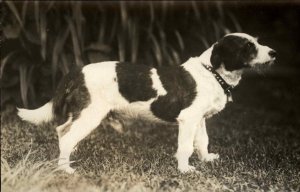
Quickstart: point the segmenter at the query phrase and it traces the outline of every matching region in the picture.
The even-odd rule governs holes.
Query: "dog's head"
[[[246,68],[273,64],[276,58],[276,51],[272,49],[267,46],[261,45],[257,42],[257,39],[247,34],[243,33],[233,33],[225,36],[213,45],[210,61],[212,65],[215,69],[219,68],[222,63],[226,70],[230,71],[237,70],[244,68]]]

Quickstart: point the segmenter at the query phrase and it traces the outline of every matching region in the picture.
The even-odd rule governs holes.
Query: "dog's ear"
[[[222,62],[222,48],[220,43],[218,42],[214,44],[213,47],[211,56],[210,61],[214,69],[218,69],[220,66]]]
[[[237,70],[240,69],[245,68],[250,54],[248,53],[244,53],[244,48],[243,48],[246,43],[249,42],[247,39],[236,36],[230,35],[232,36],[226,36],[221,39],[216,43],[213,46],[213,47],[210,60],[212,65],[214,69],[218,69],[222,63],[223,64],[224,64],[225,69],[229,71]]]

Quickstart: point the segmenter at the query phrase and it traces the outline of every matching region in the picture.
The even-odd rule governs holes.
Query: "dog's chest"
[[[210,99],[208,99],[207,104],[208,102],[207,108],[205,110],[205,117],[210,117],[223,110],[224,109],[227,102],[227,95],[225,95],[220,89],[218,90],[213,91]]]

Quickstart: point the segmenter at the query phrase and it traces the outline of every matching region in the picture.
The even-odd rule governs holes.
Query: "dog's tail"
[[[16,108],[18,109],[18,115],[21,119],[32,123],[36,125],[38,125],[44,122],[49,122],[54,119],[53,106],[53,102],[51,101],[47,103],[39,108],[32,110],[20,108]]]

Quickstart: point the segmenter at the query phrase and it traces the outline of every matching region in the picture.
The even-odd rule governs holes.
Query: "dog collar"
[[[231,102],[232,100],[232,96],[231,91],[233,90],[234,86],[229,85],[221,76],[221,75],[214,70],[213,67],[203,64],[202,64],[206,69],[212,73],[217,81],[221,86],[223,88],[224,92],[227,96],[227,102]]]

